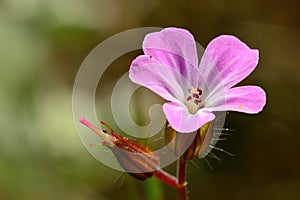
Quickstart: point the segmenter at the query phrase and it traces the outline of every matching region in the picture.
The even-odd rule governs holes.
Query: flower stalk
[[[186,188],[187,184],[186,179],[186,159],[184,157],[180,157],[178,161],[178,170],[177,175],[178,179],[178,183],[181,187],[180,186],[177,190],[179,194],[180,200],[185,200],[189,199],[187,197]]]
[[[187,185],[185,181],[182,182],[181,180],[180,183],[178,178],[173,176],[169,174],[163,170],[160,169],[155,172],[155,176],[163,182],[176,189],[178,193],[180,200],[186,200],[188,199],[186,193],[186,185]],[[182,180],[186,178],[182,176],[181,177]],[[181,165],[181,170],[183,169]],[[184,170],[185,172],[185,169]]]

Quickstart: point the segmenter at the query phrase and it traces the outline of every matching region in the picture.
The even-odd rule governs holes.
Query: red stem
[[[186,165],[186,161],[182,158],[180,158],[178,162],[178,179],[175,177],[162,170],[158,170],[155,172],[155,176],[163,182],[171,186],[177,190],[179,195],[180,200],[186,200],[188,199],[186,193],[186,184],[185,177]]]
[[[177,178],[160,169],[161,170],[157,170],[155,173],[155,176],[163,182],[175,188],[176,189],[181,186],[178,183]]]
[[[187,200],[188,198],[186,192],[186,187],[187,183],[185,179],[186,179],[186,160],[182,157],[180,157],[178,161],[178,167],[177,171],[178,183],[181,187],[178,189],[177,189],[179,194],[180,200]]]
[[[186,162],[184,158],[180,157],[178,161],[178,170],[177,168],[178,172],[177,170],[178,183],[182,185],[186,184],[185,183],[186,167]]]

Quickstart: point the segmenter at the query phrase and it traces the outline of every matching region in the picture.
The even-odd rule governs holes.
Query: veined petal
[[[213,104],[217,105],[215,107],[211,107],[205,108],[205,110],[214,111],[235,111],[247,113],[252,114],[260,112],[263,108],[266,103],[266,94],[263,89],[257,86],[243,86],[239,87],[235,87],[231,89],[228,89],[225,93],[225,105],[217,101],[213,103]]]
[[[190,114],[187,109],[184,105],[173,102],[168,102],[163,105],[163,109],[169,123],[176,131],[184,133],[190,133],[196,131],[206,123],[213,120],[216,116],[212,113],[199,110],[195,115]]]
[[[207,78],[210,83],[215,85],[221,81],[225,88],[230,88],[242,80],[250,74],[255,68],[258,62],[258,50],[251,49],[237,38],[233,36],[223,35],[216,38],[209,43],[205,51],[200,63],[200,74]],[[219,76],[215,76],[217,72],[219,73]],[[217,71],[213,68],[217,68]]]
[[[188,90],[191,86],[188,80],[175,70],[165,66],[157,61],[153,56],[143,55],[136,58],[132,63],[129,72],[129,78],[135,83],[139,84],[148,88],[159,95],[163,98],[167,100],[176,102],[180,101],[183,102],[186,97]]]
[[[143,50],[145,54],[153,57],[157,59],[161,63],[179,72],[187,79],[192,83],[190,84],[197,86],[199,78],[198,63],[198,59],[195,41],[191,33],[186,30],[182,29],[174,28],[166,28],[159,32],[151,33],[146,36],[143,43]]]

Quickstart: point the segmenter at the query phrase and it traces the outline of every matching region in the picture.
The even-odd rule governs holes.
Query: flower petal
[[[251,49],[237,38],[233,36],[223,35],[216,38],[209,43],[207,47],[201,60],[199,69],[201,74],[206,77],[210,84],[216,84],[221,81],[224,85],[225,88],[230,88],[242,80],[250,74],[255,68],[258,62],[258,50]],[[220,75],[216,77],[215,67]],[[222,80],[217,80],[216,78],[217,77]],[[213,71],[214,73],[210,72]]]
[[[199,110],[195,115],[190,114],[184,105],[173,102],[169,102],[164,104],[163,107],[164,112],[169,123],[176,131],[184,133],[190,133],[196,131],[206,123],[213,120],[216,116],[212,113]]]
[[[157,59],[161,63],[180,72],[182,75],[190,81],[192,85],[197,86],[199,78],[198,65],[198,59],[195,41],[191,33],[186,30],[182,29],[174,28],[166,28],[159,32],[151,33],[146,36],[143,43],[143,50],[145,54],[153,57]]]
[[[240,87],[235,87],[226,91],[225,94],[225,101],[226,101],[225,105],[219,102],[214,102],[215,106],[216,107],[205,108],[205,110],[214,111],[235,111],[247,113],[252,114],[260,112],[263,108],[266,103],[266,94],[263,89],[257,86],[242,86]]]
[[[129,72],[129,78],[135,83],[139,84],[148,88],[159,95],[163,98],[167,100],[176,102],[181,101],[182,103],[185,99],[186,94],[191,86],[189,82],[178,72],[175,70],[165,66],[157,61],[156,59],[151,56],[143,55],[136,58],[132,63]]]

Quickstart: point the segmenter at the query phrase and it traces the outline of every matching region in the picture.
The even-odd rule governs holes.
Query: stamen
[[[187,106],[189,110],[189,112],[193,114],[197,112],[199,110],[200,106],[201,105],[199,105],[202,101],[200,97],[202,93],[202,90],[198,88],[192,87],[187,91],[191,94],[187,97],[186,101],[187,99]]]
[[[202,95],[202,90],[198,88],[197,90],[199,95]]]
[[[201,101],[200,99],[195,99],[194,102],[197,106]]]
[[[197,98],[198,100],[199,96],[199,95],[195,93],[193,93],[193,98]]]

